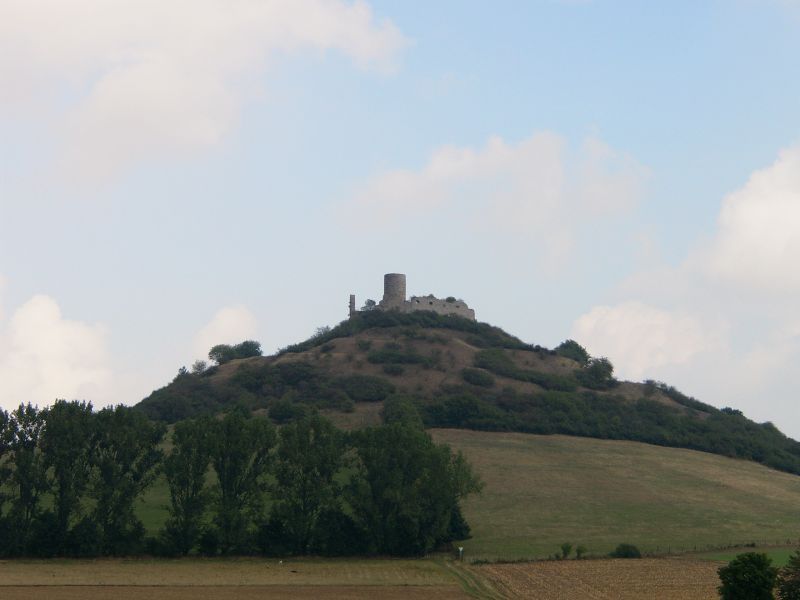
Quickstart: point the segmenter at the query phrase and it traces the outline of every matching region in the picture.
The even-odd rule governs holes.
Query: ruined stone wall
[[[407,303],[408,307],[406,311],[428,310],[442,315],[453,314],[475,321],[475,315],[474,310],[468,307],[466,303],[460,300],[453,301],[449,301],[429,296],[418,297],[413,295]]]

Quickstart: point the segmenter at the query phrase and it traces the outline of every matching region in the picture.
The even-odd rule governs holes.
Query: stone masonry
[[[376,305],[375,310],[395,310],[400,312],[429,311],[444,315],[456,315],[475,321],[475,312],[462,300],[451,297],[444,299],[437,298],[432,295],[424,296],[412,296],[406,300],[406,274],[390,273],[384,275],[384,292],[382,300]],[[356,313],[355,306],[355,295],[350,295],[350,316]]]

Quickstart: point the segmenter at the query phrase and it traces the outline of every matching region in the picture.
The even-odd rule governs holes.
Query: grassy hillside
[[[393,395],[401,395],[414,402],[427,426],[579,436],[641,441],[658,445],[689,448],[752,460],[789,472],[800,473],[800,444],[783,436],[771,423],[757,424],[732,409],[718,409],[684,395],[665,384],[620,382],[613,378],[610,362],[591,358],[574,342],[553,350],[527,344],[497,328],[456,317],[423,312],[406,314],[375,311],[358,316],[273,356],[234,360],[194,375],[183,371],[168,385],[154,392],[137,406],[152,418],[172,422],[201,414],[215,413],[238,404],[255,411],[265,411],[280,424],[308,410],[322,410],[353,427],[363,423],[363,414],[377,415],[379,410],[363,410],[364,405],[377,405]]]
[[[800,478],[752,463],[689,450],[658,447],[634,442],[599,440],[562,436],[546,436],[444,429],[431,431],[435,439],[463,451],[487,485],[481,495],[468,498],[463,510],[475,536],[464,543],[468,558],[508,559],[549,556],[564,542],[585,545],[593,554],[605,554],[622,542],[635,543],[641,550],[651,552],[682,551],[734,544],[797,541],[800,535]]]

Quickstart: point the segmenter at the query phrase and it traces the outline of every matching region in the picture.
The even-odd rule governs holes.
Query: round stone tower
[[[388,307],[398,306],[404,303],[406,299],[406,274],[390,273],[384,275],[384,293],[381,305]]]

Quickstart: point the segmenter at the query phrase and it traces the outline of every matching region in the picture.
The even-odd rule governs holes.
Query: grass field
[[[760,547],[744,547],[734,548],[718,551],[714,551],[699,553],[693,556],[699,559],[728,562],[734,559],[737,555],[747,552],[755,552],[767,554],[771,558],[773,566],[780,567],[785,566],[788,562],[790,557],[798,548],[793,546],[791,547],[770,547],[766,548]]]
[[[639,443],[570,437],[478,432],[463,430],[431,430],[435,439],[463,451],[487,484],[482,494],[466,500],[465,514],[475,537],[464,542],[466,559],[505,559],[545,557],[555,553],[563,542],[585,545],[592,554],[605,555],[621,542],[636,544],[642,551],[661,554],[692,551],[753,542],[760,544],[794,544],[800,535],[800,478],[752,463],[688,450],[653,446]]]

